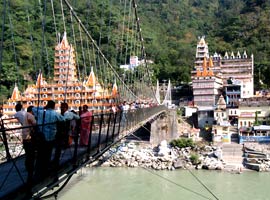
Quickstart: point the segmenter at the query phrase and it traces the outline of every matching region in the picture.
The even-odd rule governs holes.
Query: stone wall
[[[179,132],[177,129],[178,120],[176,112],[176,110],[172,110],[172,109],[167,112],[159,116],[155,121],[151,123],[151,131],[150,142],[153,146],[157,146],[160,142],[164,140],[168,141],[172,141],[171,140],[179,137]]]

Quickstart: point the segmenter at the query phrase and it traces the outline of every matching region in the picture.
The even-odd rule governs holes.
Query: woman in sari
[[[89,145],[88,144],[89,137],[91,125],[92,116],[92,112],[90,111],[88,111],[88,107],[87,105],[83,105],[83,108],[80,116],[81,118],[80,136],[80,145],[85,146]]]

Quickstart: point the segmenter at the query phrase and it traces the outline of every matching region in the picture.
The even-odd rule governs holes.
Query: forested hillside
[[[227,51],[242,52],[246,50],[249,56],[253,52],[255,64],[255,88],[268,88],[270,84],[270,1],[263,0],[148,0],[138,0],[138,13],[146,48],[147,58],[155,61],[152,66],[155,77],[161,81],[171,79],[173,85],[190,82],[190,71],[193,66],[198,36],[206,35],[210,53],[218,52],[223,55]],[[21,90],[36,77],[37,71],[41,68],[44,72],[48,79],[52,73],[54,49],[56,34],[54,28],[53,19],[51,15],[44,17],[50,6],[50,1],[24,0],[2,0],[0,4],[1,59],[0,72],[0,99],[5,99],[10,93],[16,81]],[[114,0],[69,0],[94,39],[102,41],[101,47],[112,64],[117,65],[124,62],[119,57],[119,51],[117,40],[121,34],[118,27],[122,20]],[[57,22],[58,32],[64,32],[61,28],[61,22]],[[110,24],[111,33],[106,33],[106,24]],[[55,1],[54,6],[60,10],[59,2]],[[265,83],[261,86],[258,81],[259,77]],[[108,34],[111,39],[108,44]],[[46,30],[46,35],[41,34]],[[105,21],[110,17],[111,21]],[[47,2],[46,7],[43,2]]]

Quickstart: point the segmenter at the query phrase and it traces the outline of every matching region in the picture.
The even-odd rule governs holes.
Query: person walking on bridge
[[[55,140],[57,129],[57,122],[60,122],[65,120],[63,116],[55,111],[55,102],[51,100],[49,100],[44,108],[39,107],[35,107],[33,108],[33,112],[37,120],[38,127],[38,131],[44,136],[44,141],[40,142],[38,146],[37,152],[36,173],[37,179],[40,179],[44,178],[49,175],[49,170],[51,166],[50,165],[52,152]]]
[[[14,118],[16,118],[21,125],[23,125],[25,121],[26,111],[22,110],[23,107],[21,103],[17,103],[15,107],[16,113],[14,114]]]
[[[72,135],[75,130],[74,130],[76,127],[76,123],[80,118],[80,116],[76,114],[76,112],[74,110],[70,111],[68,109],[68,104],[64,102],[65,103],[61,103],[61,113],[64,117],[66,121],[66,125],[68,137],[67,138]],[[69,143],[68,140],[67,143]]]
[[[122,107],[121,112],[122,110],[122,120],[121,118],[122,123],[120,123],[124,126],[126,126],[128,122],[127,115],[130,108],[129,104],[125,101],[124,100]]]
[[[62,150],[68,147],[69,145],[69,135],[71,130],[70,129],[70,124],[71,120],[76,120],[80,119],[80,117],[72,112],[68,111],[68,104],[65,102],[64,102],[60,104],[61,114],[62,115],[65,121],[58,122],[57,132],[56,137],[56,141],[55,152],[53,161],[54,169],[58,170],[59,164],[60,159]]]
[[[22,109],[22,105],[20,103],[15,106],[16,111],[18,112],[14,115],[17,120],[22,124],[23,128],[22,127],[22,132],[21,136],[23,141],[23,146],[25,153],[25,167],[28,173],[27,182],[27,183],[30,188],[32,184],[33,172],[34,170],[35,154],[34,146],[31,139],[31,135],[34,131],[34,126],[36,125],[36,121],[32,111],[33,106],[29,106],[27,109],[27,112],[20,110]],[[25,128],[23,127],[29,127],[29,128]],[[31,127],[28,126],[33,126]]]
[[[83,107],[81,115],[80,114],[81,119],[80,136],[80,145],[85,146],[87,146],[89,141],[89,136],[91,127],[92,115],[92,111],[88,111],[88,107],[87,105],[83,105]]]

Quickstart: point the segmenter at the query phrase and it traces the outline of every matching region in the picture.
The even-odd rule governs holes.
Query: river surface
[[[241,174],[235,174],[228,172],[200,170],[195,170],[191,171],[185,170],[165,171],[156,171],[139,168],[113,168],[100,167],[96,168],[84,168],[74,175],[71,181],[59,195],[57,199],[64,200],[150,200],[177,200],[181,199],[188,200],[214,199],[227,200],[270,200],[270,173],[264,172],[260,172],[246,171]]]

